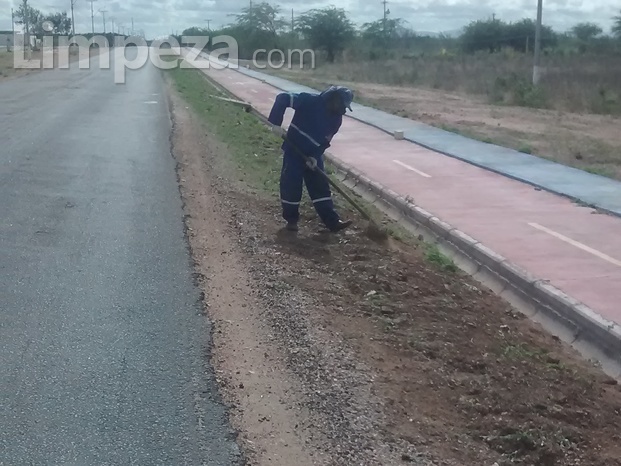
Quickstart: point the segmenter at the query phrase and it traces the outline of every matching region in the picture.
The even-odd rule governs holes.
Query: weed
[[[441,252],[438,247],[434,244],[435,245],[428,245],[426,257],[428,261],[440,266],[440,268],[448,272],[452,273],[458,271],[457,267],[453,261],[448,257]]]
[[[533,151],[531,146],[527,145],[521,145],[518,150],[523,153],[528,154],[532,154]]]
[[[582,168],[589,173],[605,177],[614,178],[615,174],[613,170],[607,167],[597,166],[586,166]]]
[[[509,359],[517,360],[532,359],[539,359],[547,353],[541,350],[535,350],[528,348],[525,344],[521,343],[517,345],[509,345],[504,348],[502,352],[503,356]]]

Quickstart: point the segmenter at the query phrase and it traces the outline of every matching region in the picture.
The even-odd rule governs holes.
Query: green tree
[[[337,54],[343,51],[349,42],[354,38],[356,30],[353,24],[347,16],[344,10],[333,7],[329,7],[321,9],[314,9],[302,15],[298,18],[298,29],[301,33],[309,42],[312,48],[325,51],[329,62],[333,62]]]
[[[490,19],[488,20],[479,20],[471,22],[465,29],[461,37],[462,46],[466,52],[474,52],[480,50],[487,50],[494,53],[502,48],[506,33],[506,24],[497,19]]]
[[[274,36],[281,32],[288,23],[280,14],[280,7],[271,5],[267,2],[263,2],[249,7],[243,8],[240,14],[232,15],[236,17],[235,25],[245,29],[263,31],[271,34]]]
[[[44,17],[42,14],[36,28],[37,34],[47,34],[51,33],[54,34],[67,35],[71,33],[72,27],[71,19],[67,16],[67,12],[66,11],[45,15]],[[53,25],[53,31],[44,31],[42,26],[44,21],[50,21]]]
[[[43,15],[40,10],[36,9],[29,5],[28,5],[25,10],[22,2],[19,7],[16,11],[14,16],[15,20],[18,24],[25,24],[26,18],[28,23],[28,33],[35,34],[37,30],[37,26],[41,24],[41,19]]]
[[[603,33],[603,29],[599,25],[592,23],[587,22],[583,22],[575,25],[571,30],[572,34],[578,39],[585,42],[588,42]]]
[[[530,51],[534,50],[534,46],[536,30],[536,23],[531,19],[523,19],[515,23],[511,23],[505,26],[503,46],[510,47],[515,50],[524,51]],[[541,47],[543,48],[555,46],[558,42],[558,35],[548,26],[542,25],[541,34]]]
[[[508,24],[495,18],[487,20],[480,20],[472,22],[466,27],[461,37],[462,47],[466,52],[473,52],[481,50],[487,50],[490,52],[497,52],[503,47],[509,47],[521,51],[532,50],[534,44],[536,25],[532,19],[524,19],[515,23]],[[543,48],[556,45],[558,41],[558,35],[548,26],[542,26],[541,43]]]
[[[616,37],[620,39],[621,39],[621,10],[619,15],[613,18],[614,22],[612,29],[612,34]]]
[[[399,17],[394,19],[387,19],[384,26],[384,20],[382,19],[376,21],[363,24],[361,30],[362,38],[371,42],[377,45],[386,44],[394,41],[406,35],[406,29],[404,25],[405,21]]]
[[[211,34],[212,33],[205,28],[195,27],[191,27],[182,31],[182,36],[207,36]]]

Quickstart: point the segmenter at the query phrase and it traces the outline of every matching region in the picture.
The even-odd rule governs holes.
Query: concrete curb
[[[324,155],[340,174],[343,183],[359,194],[369,196],[383,205],[383,211],[389,210],[397,221],[410,226],[416,231],[424,230],[427,237],[432,239],[453,257],[459,256],[461,269],[488,286],[492,290],[555,335],[578,350],[583,356],[597,360],[608,375],[621,380],[621,326],[605,319],[592,309],[567,295],[560,290],[527,272],[473,238],[384,186],[353,167],[341,161],[329,152]],[[268,125],[267,117],[251,106],[251,113]],[[235,98],[239,97],[226,89],[227,94]]]
[[[468,258],[475,264],[476,272],[470,275],[476,275],[484,269],[495,276],[496,286],[490,286],[498,294],[506,294],[511,291],[522,301],[526,301],[533,312],[526,311],[530,318],[540,313],[546,322],[540,322],[560,338],[578,349],[586,356],[593,357],[606,367],[609,374],[621,378],[621,326],[605,319],[591,308],[567,295],[557,288],[534,276],[473,238],[378,183],[339,160],[333,155],[327,152],[326,157],[341,175],[343,181],[349,180],[352,188],[366,191],[390,208],[401,214],[401,222],[413,222],[415,228],[425,228],[435,237],[436,241]]]

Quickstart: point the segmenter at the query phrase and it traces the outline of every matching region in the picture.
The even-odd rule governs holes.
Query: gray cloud
[[[126,0],[96,0],[93,4],[95,16],[95,32],[103,31],[103,17],[99,10],[106,9],[106,30],[110,30],[112,17],[116,26],[123,25],[127,28],[131,26],[131,18],[134,18],[135,28],[144,30],[148,37],[162,36],[173,32],[180,33],[186,28],[193,26],[206,27],[208,18],[212,28],[230,23],[234,19],[230,16],[249,4],[249,0]],[[515,21],[525,17],[536,18],[536,0],[514,0],[510,2],[503,0],[421,0],[413,1],[399,0],[389,1],[390,16],[405,19],[414,30],[436,32],[457,30],[474,20],[490,17],[493,14],[506,21]],[[608,31],[612,23],[611,18],[620,12],[621,6],[617,0],[545,0],[544,22],[558,30],[566,30],[577,22],[586,21],[596,22]],[[310,9],[333,5],[344,8],[357,25],[382,18],[383,8],[379,0],[310,0],[286,0],[272,3],[280,6],[284,15],[290,17],[292,8],[297,15]],[[91,32],[91,9],[89,0],[75,0],[76,32]],[[66,11],[70,13],[70,0],[29,0],[30,5],[45,12]],[[0,0],[0,30],[10,30],[10,9],[18,7],[18,0]]]

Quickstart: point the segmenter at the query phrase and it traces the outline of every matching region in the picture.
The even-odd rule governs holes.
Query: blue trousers
[[[304,183],[318,215],[327,228],[331,228],[337,224],[340,218],[335,210],[328,181],[318,172],[307,167],[303,159],[296,153],[285,151],[283,155],[283,161],[280,180],[280,190],[283,218],[288,222],[297,223],[299,216],[299,207],[302,196]],[[323,171],[324,169],[323,157],[318,157],[316,166]]]

